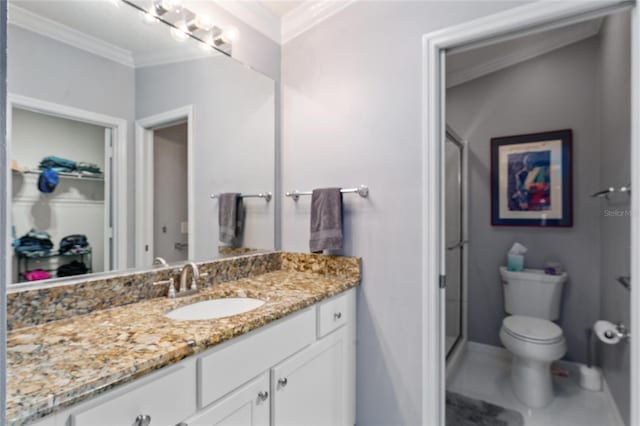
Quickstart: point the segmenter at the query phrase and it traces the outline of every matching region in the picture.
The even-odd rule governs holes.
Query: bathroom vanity
[[[356,258],[284,253],[263,253],[200,263],[202,271],[216,270],[228,273],[205,277],[197,294],[172,301],[162,296],[13,330],[9,334],[8,424],[48,425],[302,425],[353,425],[355,420],[355,288],[360,282],[360,261]],[[168,318],[165,314],[177,308],[205,300],[248,297],[265,301],[262,306],[240,314],[216,319],[187,321]],[[23,295],[11,298],[17,304],[43,295]],[[54,293],[73,299],[65,290],[47,288],[49,298]],[[155,273],[150,282],[138,280],[143,287],[164,278]],[[175,274],[175,270],[168,266],[162,273]],[[213,283],[225,274],[228,281]],[[125,274],[122,282],[133,280]]]

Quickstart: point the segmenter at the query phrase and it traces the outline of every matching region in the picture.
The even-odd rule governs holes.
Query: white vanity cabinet
[[[355,422],[355,288],[339,295],[191,357],[36,422],[37,426],[174,426],[179,424],[186,426],[353,426]]]
[[[190,426],[270,426],[270,382],[269,373],[265,372],[257,378],[242,386],[241,388],[222,398],[210,407],[200,411],[194,416],[184,421],[183,424]]]
[[[272,384],[272,424],[280,426],[319,426],[348,425],[345,409],[348,399],[348,395],[345,380],[347,366],[345,362],[345,346],[348,345],[346,330],[337,331],[278,365],[271,370]]]

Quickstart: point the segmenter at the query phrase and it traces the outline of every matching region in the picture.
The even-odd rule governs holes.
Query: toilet
[[[500,339],[505,348],[512,354],[511,383],[516,397],[524,404],[531,408],[541,408],[550,404],[554,397],[550,367],[551,363],[563,357],[566,352],[566,342],[561,328],[553,322],[560,317],[560,305],[563,286],[567,279],[567,274],[555,275],[546,275],[543,270],[526,269],[520,272],[512,272],[501,266],[500,271],[503,286],[505,309],[508,315],[503,321],[500,333]]]

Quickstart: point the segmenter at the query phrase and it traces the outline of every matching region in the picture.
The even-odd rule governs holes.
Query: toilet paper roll
[[[616,325],[608,321],[602,320],[598,320],[594,325],[593,329],[598,338],[604,343],[613,345],[619,343],[621,339],[620,333],[618,331]]]

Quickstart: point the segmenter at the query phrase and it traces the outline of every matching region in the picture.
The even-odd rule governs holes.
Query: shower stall
[[[466,281],[466,269],[468,237],[467,232],[467,183],[467,143],[455,133],[451,127],[447,126],[444,151],[445,173],[444,183],[445,187],[445,241],[446,245],[445,262],[446,285],[445,290],[445,334],[446,338],[445,343],[447,362],[458,352],[466,339]]]

